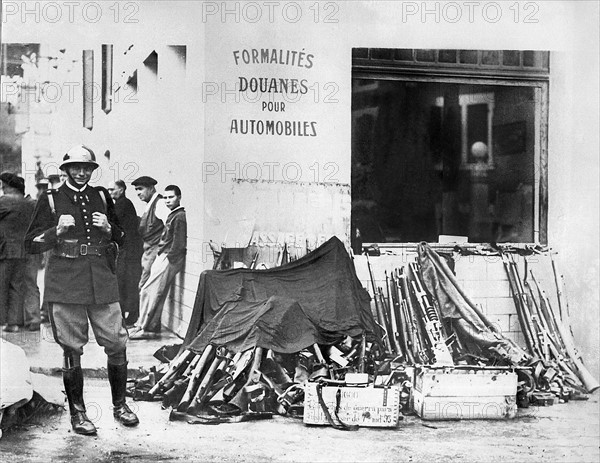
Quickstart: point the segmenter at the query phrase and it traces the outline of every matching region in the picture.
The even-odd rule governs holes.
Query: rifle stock
[[[214,376],[218,369],[222,369],[227,364],[227,360],[233,355],[224,348],[218,348],[215,356],[207,371],[204,375],[200,384],[188,408],[188,413],[196,413],[202,405],[212,383]]]
[[[230,403],[237,406],[242,412],[246,412],[248,407],[248,402],[245,393],[246,388],[252,387],[259,383],[261,375],[260,368],[264,349],[261,347],[255,347],[253,354],[251,367],[248,373],[248,377],[244,385],[238,390],[236,395],[230,399]]]
[[[216,401],[220,401],[227,402],[231,400],[243,385],[238,380],[249,365],[252,359],[253,350],[246,350],[233,365],[233,373],[231,376],[231,381],[222,388],[211,400],[211,402]]]
[[[191,373],[189,382],[186,390],[177,408],[178,411],[183,412],[187,410],[196,390],[197,390],[202,373],[205,367],[207,362],[213,351],[214,347],[209,344],[204,350],[197,363]]]
[[[167,371],[163,376],[149,391],[149,395],[154,395],[163,389],[165,385],[171,378],[175,376],[176,372],[188,361],[195,355],[191,350],[186,349],[178,355],[171,363]]]

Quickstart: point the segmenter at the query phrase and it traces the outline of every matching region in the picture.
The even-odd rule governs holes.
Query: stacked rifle
[[[536,386],[539,390],[551,392],[560,398],[568,399],[573,390],[581,392],[592,392],[600,387],[597,380],[589,373],[576,349],[567,318],[567,305],[559,283],[555,265],[552,260],[557,293],[558,311],[552,306],[548,297],[532,271],[527,272],[527,259],[525,259],[525,274],[522,280],[513,255],[502,253],[502,259],[509,282],[520,325],[528,351],[532,358],[532,365]]]
[[[186,420],[191,416],[204,418],[205,422],[224,421],[223,417],[231,417],[243,415],[268,416],[274,414],[300,414],[304,395],[303,384],[307,381],[323,380],[342,383],[347,373],[373,372],[375,362],[371,351],[374,344],[363,337],[356,339],[347,337],[332,346],[320,346],[316,344],[295,354],[278,354],[269,349],[259,347],[235,353],[225,346],[208,345],[200,354],[186,348],[174,358],[158,381],[151,385],[146,381],[139,381],[135,388],[150,388],[143,394],[133,395],[142,400],[161,400],[164,408],[172,407],[171,420]]]
[[[382,331],[382,338],[385,357],[395,358],[405,364],[421,364],[454,365],[453,358],[449,346],[450,342],[458,342],[458,338],[453,334],[449,336],[441,320],[441,314],[435,300],[426,293],[420,274],[418,263],[414,262],[393,271],[389,273],[385,271],[385,288],[377,286],[370,263],[367,255],[367,263],[369,272],[375,312],[375,318]]]

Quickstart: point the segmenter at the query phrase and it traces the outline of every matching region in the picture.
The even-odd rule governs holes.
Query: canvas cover
[[[364,332],[372,335],[378,333],[376,325],[370,310],[370,297],[357,278],[353,263],[342,242],[334,236],[317,249],[298,260],[280,267],[264,270],[236,269],[223,271],[215,270],[206,271],[201,274],[193,312],[183,346],[200,353],[208,343],[227,345],[236,350],[242,350],[257,346],[285,353],[297,352],[315,343],[334,343],[344,336],[357,336]]]
[[[452,272],[444,260],[426,242],[418,245],[418,254],[422,280],[428,292],[437,302],[443,319],[452,321],[452,325],[468,348],[478,354],[483,353],[515,365],[525,362],[528,358],[527,354],[511,340],[503,336],[478,308],[461,288]]]

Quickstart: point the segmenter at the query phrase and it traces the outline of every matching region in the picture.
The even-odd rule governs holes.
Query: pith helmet
[[[83,145],[77,145],[72,148],[64,155],[62,164],[60,165],[60,169],[63,170],[71,164],[79,163],[80,164],[87,164],[91,165],[95,168],[99,166],[96,162],[96,158],[94,152],[89,148]]]

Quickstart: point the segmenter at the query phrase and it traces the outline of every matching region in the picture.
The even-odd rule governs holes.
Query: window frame
[[[510,72],[485,69],[468,69],[431,66],[421,67],[412,65],[404,66],[399,62],[387,63],[375,62],[365,59],[358,59],[354,58],[352,65],[351,81],[358,79],[365,80],[389,80],[393,81],[503,86],[518,87],[533,87],[535,94],[535,113],[536,153],[534,161],[540,168],[535,169],[533,219],[533,244],[548,245],[548,117],[549,95],[549,73],[531,72],[517,70]]]

